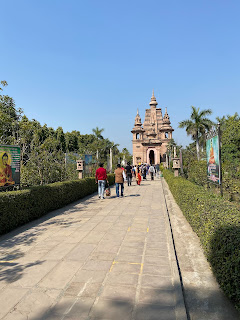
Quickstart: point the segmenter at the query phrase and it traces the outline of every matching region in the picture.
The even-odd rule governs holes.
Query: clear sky
[[[79,130],[82,134],[89,133],[97,126],[105,129],[104,136],[120,144],[121,148],[126,147],[131,151],[131,132],[138,107],[142,120],[151,97],[153,88],[160,108],[167,108],[174,131],[173,137],[179,144],[186,145],[191,141],[183,129],[177,129],[179,121],[189,118],[191,104],[202,109],[211,108],[213,112],[213,118],[240,111],[240,1],[226,0],[154,0],[123,0],[119,1],[107,0],[20,0],[0,1],[1,19],[0,80],[6,80],[10,86],[3,92],[14,98],[17,106],[23,108],[25,114],[31,119],[33,118],[54,128],[62,126],[64,131]]]

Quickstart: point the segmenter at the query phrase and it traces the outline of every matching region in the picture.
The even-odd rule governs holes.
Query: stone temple
[[[134,126],[132,130],[133,138],[132,142],[133,146],[133,165],[137,165],[143,163],[154,164],[158,164],[163,163],[165,166],[166,158],[166,153],[168,144],[172,138],[172,133],[174,130],[171,126],[170,120],[166,107],[164,117],[162,114],[162,109],[157,107],[158,104],[154,95],[154,90],[153,92],[150,103],[149,102],[150,108],[145,110],[145,120],[143,124],[142,124],[140,116],[138,110],[135,118],[135,122]]]

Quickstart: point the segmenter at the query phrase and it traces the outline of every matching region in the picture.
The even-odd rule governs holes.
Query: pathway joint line
[[[111,272],[113,268],[113,267],[117,262],[118,264],[118,262],[114,260],[109,270],[109,272]]]
[[[88,284],[92,281],[92,278],[90,278],[84,285],[82,289],[81,289],[77,295],[76,299],[74,301],[70,307],[66,310],[60,320],[64,320],[65,316],[67,316],[70,312],[79,299],[79,298],[86,288]]]

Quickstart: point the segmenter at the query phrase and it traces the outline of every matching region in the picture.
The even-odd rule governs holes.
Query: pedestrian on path
[[[117,168],[114,173],[115,173],[115,178],[116,192],[116,196],[119,197],[119,186],[121,186],[121,195],[123,198],[124,184],[124,175],[122,174],[125,174],[124,169],[123,171],[120,165],[120,163],[119,165],[118,163]]]
[[[136,180],[138,185],[140,185],[141,181],[141,170],[139,166],[138,166],[136,170]]]
[[[105,168],[103,168],[103,163],[101,163],[100,162],[99,167],[96,171],[95,178],[97,184],[98,182],[98,192],[99,198],[104,199],[104,194],[106,181],[108,184],[107,173]]]
[[[128,162],[126,168],[125,166],[125,171],[127,180],[128,186],[131,186],[132,176],[132,165],[131,167],[130,162]]]
[[[149,169],[150,174],[151,176],[151,180],[154,180],[154,176],[155,170],[153,165],[151,165]]]
[[[147,169],[145,164],[144,166],[143,164],[142,171],[143,180],[146,180]]]

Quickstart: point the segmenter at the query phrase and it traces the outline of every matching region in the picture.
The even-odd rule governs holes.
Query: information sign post
[[[0,187],[20,186],[20,147],[16,146],[0,145]]]
[[[211,130],[211,131],[207,133],[206,140],[206,144],[207,166],[207,177],[208,181],[219,185],[221,195],[223,195],[222,184],[222,179],[221,158],[221,143],[220,138],[221,140],[220,129],[220,124],[218,124],[217,130]]]

